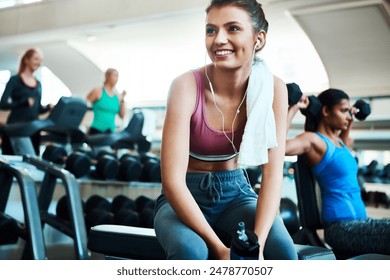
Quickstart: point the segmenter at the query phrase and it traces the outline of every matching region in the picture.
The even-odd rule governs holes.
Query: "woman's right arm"
[[[91,104],[95,103],[99,98],[100,100],[101,94],[101,88],[97,87],[96,87],[92,89],[88,94],[86,98],[89,103]]]
[[[193,73],[189,72],[178,78],[172,83],[168,99],[162,139],[161,156],[162,179],[163,193],[173,209],[182,222],[199,234],[210,248],[217,258],[224,259],[229,259],[229,251],[223,244],[212,229],[204,217],[198,205],[187,187],[185,179],[188,165],[189,155],[190,119],[195,106],[196,94],[196,85]]]
[[[294,156],[303,154],[311,150],[312,144],[312,137],[313,139],[312,133],[308,132],[304,132],[292,138],[287,140],[286,143],[285,155],[290,156]],[[308,105],[308,99],[306,96],[302,96],[299,102],[296,104],[289,106],[287,116],[287,125],[286,134],[291,125],[292,120],[298,111],[307,107]]]

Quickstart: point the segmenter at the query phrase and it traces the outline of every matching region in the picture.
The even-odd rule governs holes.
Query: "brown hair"
[[[118,71],[116,69],[112,68],[108,68],[105,73],[105,83],[107,82],[108,78],[112,73],[117,72],[118,74]]]
[[[27,60],[31,59],[32,56],[37,53],[41,54],[41,51],[39,49],[35,48],[30,48],[25,51],[21,57],[19,67],[18,74],[21,74],[26,68],[27,63],[26,62]]]
[[[261,31],[267,33],[268,29],[268,21],[266,20],[264,12],[262,8],[262,5],[255,0],[212,0],[209,5],[206,9],[206,14],[214,7],[221,7],[231,5],[242,8],[247,12],[251,20],[252,26],[255,33],[259,33]],[[257,52],[264,48],[264,44],[263,47],[255,51]]]

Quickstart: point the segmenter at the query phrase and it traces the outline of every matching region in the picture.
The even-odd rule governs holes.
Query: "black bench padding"
[[[91,228],[88,240],[88,247],[91,251],[109,256],[113,256],[117,257],[142,260],[143,259],[156,259],[154,260],[166,259],[165,254],[154,233],[155,230],[115,225],[102,225]],[[136,234],[137,231],[147,231],[152,235]]]
[[[88,243],[88,248],[94,252],[103,254],[110,257],[133,259],[147,259],[151,260],[156,259],[165,259],[165,254],[161,246],[158,242],[153,229],[149,229],[114,225],[100,225],[91,228]],[[335,257],[331,249],[314,246],[302,245],[296,245],[298,259],[303,260],[335,260]]]

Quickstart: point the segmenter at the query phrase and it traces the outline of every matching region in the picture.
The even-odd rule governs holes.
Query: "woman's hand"
[[[34,105],[35,101],[36,100],[32,97],[29,97],[27,100],[29,107],[32,107]]]
[[[264,260],[263,250],[260,248],[259,253],[259,260]]]
[[[219,260],[230,260],[230,248],[227,248],[226,246],[222,246],[218,248],[213,252],[214,254],[216,259]]]
[[[297,105],[299,109],[306,109],[309,105],[309,98],[306,96],[302,95],[301,99],[298,101]]]
[[[124,89],[121,94],[120,100],[121,102],[125,102],[125,98],[127,94],[127,93]]]

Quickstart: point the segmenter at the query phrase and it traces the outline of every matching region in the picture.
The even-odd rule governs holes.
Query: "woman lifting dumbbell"
[[[87,99],[92,105],[92,109],[94,114],[93,121],[88,132],[90,135],[102,133],[111,133],[115,131],[115,118],[117,114],[123,119],[125,115],[126,111],[125,100],[126,93],[124,90],[122,94],[118,94],[115,87],[117,83],[118,79],[118,71],[112,68],[108,68],[105,73],[105,79],[103,87],[96,87],[87,95]]]
[[[163,193],[158,199],[156,205],[155,229],[158,240],[164,249],[168,259],[206,259],[210,256],[217,259],[230,259],[229,242],[236,231],[238,222],[243,221],[247,227],[255,232],[259,239],[260,249],[259,258],[272,259],[297,259],[297,254],[291,238],[277,213],[280,201],[284,158],[285,134],[285,122],[287,110],[287,96],[285,84],[271,73],[261,59],[254,59],[255,53],[261,50],[265,44],[268,26],[261,5],[254,0],[227,1],[213,0],[207,10],[205,37],[207,51],[212,63],[193,71],[187,72],[173,81],[168,100],[163,132],[161,154],[161,164]],[[262,184],[258,197],[251,187],[243,170],[237,164],[262,165]]]
[[[53,105],[41,106],[42,89],[40,81],[35,78],[34,75],[35,71],[41,67],[43,58],[41,51],[35,48],[32,48],[25,51],[21,58],[18,73],[10,78],[6,85],[5,89],[0,102],[0,110],[10,110],[10,113],[7,119],[7,124],[32,121],[38,119],[39,114],[45,113],[51,109]],[[2,135],[2,153],[5,154],[13,155],[14,153],[10,140],[6,135]],[[31,140],[36,154],[40,155],[40,133],[38,132],[31,136]]]
[[[320,107],[317,115],[309,114],[305,111],[310,105],[309,99],[303,95],[299,103],[289,106],[287,128],[291,125],[292,120],[298,110],[302,109],[306,114],[305,131],[286,142],[286,155],[303,155],[320,186],[322,197],[322,218],[324,225],[325,241],[335,250],[360,254],[367,253],[375,253],[390,254],[390,219],[374,219],[367,217],[365,206],[361,197],[361,190],[357,180],[358,164],[349,149],[352,142],[349,134],[354,116],[360,119],[365,119],[370,112],[369,106],[361,101],[351,107],[348,95],[343,91],[336,89],[328,89],[318,95]]]

